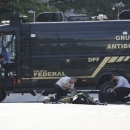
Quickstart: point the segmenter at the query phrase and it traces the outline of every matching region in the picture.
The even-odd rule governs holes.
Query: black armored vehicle
[[[53,85],[58,79],[64,76],[77,76],[78,80],[75,86],[79,91],[84,90],[93,90],[107,91],[108,88],[113,87],[113,83],[109,80],[112,72],[117,72],[117,74],[125,76],[130,82],[130,20],[116,20],[94,21],[70,21],[37,22],[33,23],[22,21],[18,14],[13,14],[10,19],[10,24],[0,25],[0,48],[1,52],[0,67],[0,101],[4,100],[7,94],[12,93],[31,93],[32,90],[36,90],[38,91],[45,90],[43,94],[54,93]]]

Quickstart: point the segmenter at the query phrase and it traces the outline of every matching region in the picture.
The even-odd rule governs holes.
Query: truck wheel
[[[4,89],[5,88],[0,88],[0,102],[2,102],[6,97],[6,93]]]
[[[110,89],[110,88],[114,88],[116,85],[116,83],[112,81],[107,81],[109,82],[106,82],[103,84],[102,85],[100,88],[100,92],[103,93],[108,93]]]

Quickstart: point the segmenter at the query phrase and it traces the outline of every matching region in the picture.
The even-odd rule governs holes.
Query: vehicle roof
[[[130,20],[94,20],[92,21],[67,21],[53,22],[30,22],[31,24],[35,24],[48,23],[92,23],[97,22],[95,23],[99,22],[97,23],[108,22],[124,22],[129,21],[130,23]]]
[[[53,27],[54,28],[65,27],[63,28],[68,27],[76,27],[80,28],[81,27],[85,27],[83,26],[90,28],[90,30],[92,26],[93,28],[97,26],[100,27],[105,26],[103,27],[108,27],[110,26],[115,27],[113,26],[117,27],[122,26],[126,26],[126,27],[130,26],[130,20],[103,20],[101,21],[75,21],[71,22],[73,21],[68,22],[70,21],[58,22],[37,22],[33,23],[35,22],[30,22],[32,28],[49,28]],[[17,27],[12,27],[8,24],[4,25],[0,25],[0,32],[2,32],[9,33],[17,31],[21,28]],[[29,24],[27,23],[22,23],[25,24]],[[45,25],[47,26],[42,26]]]
[[[116,27],[126,27],[130,26],[130,20],[107,20],[103,21],[79,21],[67,22],[69,21],[61,22],[41,22],[31,23],[32,30],[34,27],[34,29],[49,28],[61,29],[63,28],[67,30],[67,28],[85,28],[83,27],[91,29],[94,28],[100,28],[104,27],[105,28],[114,27],[118,28]],[[44,26],[45,25],[47,26]]]

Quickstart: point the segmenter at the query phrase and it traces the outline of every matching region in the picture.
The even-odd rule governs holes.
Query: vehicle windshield
[[[16,38],[14,34],[7,34],[9,35],[4,34],[0,34],[0,54],[3,55],[4,59],[4,63],[14,62],[15,58],[16,53],[15,55],[16,49],[15,48],[16,42],[15,38],[16,40]]]

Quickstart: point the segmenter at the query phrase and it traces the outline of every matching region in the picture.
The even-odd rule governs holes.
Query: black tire
[[[114,88],[116,85],[116,83],[112,81],[108,81],[103,84],[102,85],[100,88],[100,92],[103,93],[108,93],[110,89],[110,88]]]
[[[4,89],[5,88],[0,88],[0,102],[2,102],[6,97],[6,93]]]
[[[98,97],[100,102],[103,103],[107,102],[111,103],[115,102],[115,96],[111,95],[110,90],[110,89],[115,87],[116,85],[116,83],[111,81],[107,81],[109,82],[105,82],[100,88],[100,91]]]

